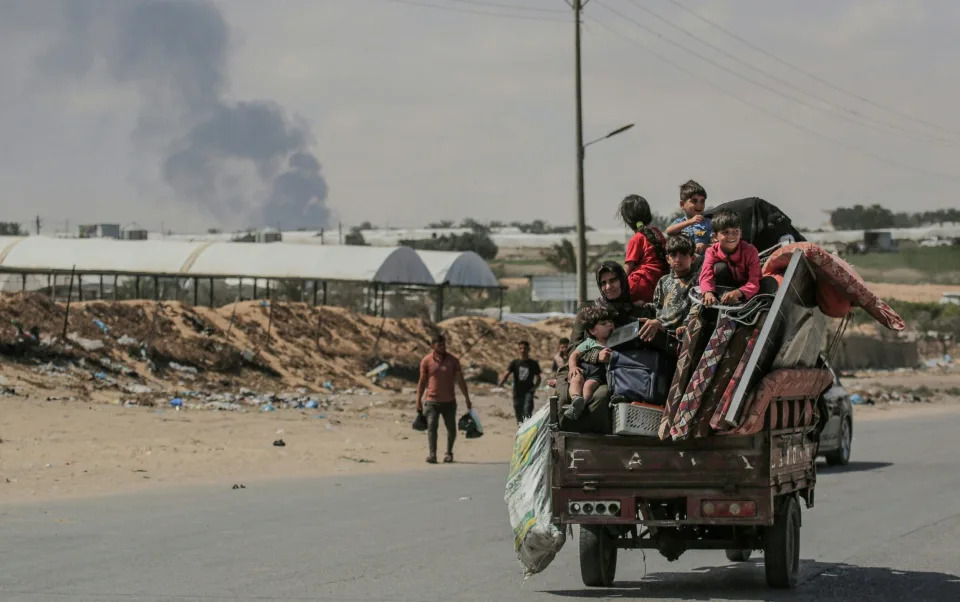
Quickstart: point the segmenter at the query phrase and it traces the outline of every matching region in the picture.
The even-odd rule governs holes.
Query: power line
[[[502,8],[519,11],[559,14],[564,14],[568,11],[564,9],[518,6],[492,2],[488,2],[481,0],[447,0],[451,2],[475,5],[494,8]]]
[[[465,14],[469,14],[503,18],[546,22],[563,23],[567,23],[567,20],[555,19],[530,15],[523,15],[500,12],[489,12],[466,8],[436,4],[417,0],[383,0],[386,1],[401,4]]]
[[[957,146],[957,141],[910,130],[846,107],[816,94],[806,91],[787,80],[753,65],[729,52],[696,36],[691,32],[672,22],[656,12],[645,7],[635,0],[628,0],[640,10],[650,15],[689,38],[695,39],[702,44],[734,61],[767,77],[780,84],[836,109],[842,112],[838,117],[867,128],[872,126],[857,121],[854,117],[868,121],[885,128],[899,132],[914,140],[943,143],[950,146]],[[819,110],[824,109],[806,104],[805,106]],[[842,114],[848,114],[853,117],[847,117]]]
[[[793,128],[837,145],[851,151],[899,168],[960,183],[960,178],[946,174],[902,163],[867,150],[862,149],[812,129],[782,116],[762,106],[748,100],[704,78],[639,41],[612,28],[595,17],[587,16],[587,18],[609,32],[639,47],[651,55],[679,71],[735,100]],[[605,6],[610,12],[617,12]]]
[[[700,15],[677,0],[666,0],[703,22],[717,29],[757,52],[820,83],[876,108],[934,129],[947,131],[960,136],[960,131],[953,129],[915,117],[907,113],[880,104],[860,94],[848,90],[794,64],[789,62],[754,44],[744,38],[714,22]]]
[[[795,95],[776,88],[752,77],[743,74],[668,37],[623,13],[602,3],[602,7],[639,28],[659,38],[665,42],[714,66],[740,79],[770,92],[776,95],[816,111],[827,112],[821,108]],[[864,127],[869,127],[846,115],[828,113],[845,121]]]

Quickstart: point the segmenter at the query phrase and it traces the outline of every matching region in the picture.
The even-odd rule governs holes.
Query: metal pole
[[[139,276],[135,276],[135,297],[136,299],[140,299],[140,276],[138,275]]]
[[[118,300],[118,277],[115,273],[113,280],[113,299],[114,301]]]
[[[193,292],[193,305],[196,306],[198,305],[198,278],[194,277],[192,280]]]
[[[67,301],[66,305],[63,328],[62,338],[66,339],[67,333],[69,313],[70,306],[70,302],[72,295],[73,283],[75,271],[75,264],[71,271],[70,284],[69,284]]]
[[[25,292],[26,288],[27,275],[28,274],[24,273],[21,275],[22,279],[22,292]]]
[[[312,305],[315,307],[317,304],[317,299],[319,282],[316,280],[313,281],[313,286]]]
[[[212,308],[214,307],[214,278],[211,277],[209,280],[209,307]]]
[[[55,277],[52,273],[48,273],[48,288],[50,296],[52,301],[56,302]]]
[[[327,281],[323,281],[322,286],[322,290],[323,292],[322,297],[323,305],[326,306],[327,304],[328,297],[327,296]]]
[[[443,318],[444,287],[441,285],[437,287],[437,295],[435,317],[435,322],[440,323]]]
[[[99,274],[99,298],[101,301],[104,297],[104,289],[103,274]]]
[[[253,301],[257,299],[258,278],[254,278],[253,287],[253,295],[252,293]]]
[[[498,288],[499,296],[499,316],[498,320],[502,321],[503,317],[503,296],[504,290],[503,286]]]
[[[160,301],[160,297],[159,276],[154,276],[153,279],[155,289],[154,294],[155,292],[155,300]]]
[[[577,163],[577,220],[576,224],[577,240],[577,249],[576,265],[578,301],[580,305],[585,304],[587,300],[586,255],[585,210],[584,167],[584,153],[582,123],[582,91],[581,68],[581,29],[580,20],[582,9],[585,3],[580,0],[573,0],[573,8],[575,27],[575,85],[576,107],[576,141]]]

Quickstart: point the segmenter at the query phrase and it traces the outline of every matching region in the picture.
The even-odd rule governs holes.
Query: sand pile
[[[327,383],[336,387],[403,388],[416,380],[420,358],[428,351],[430,338],[440,329],[448,336],[448,350],[461,357],[470,378],[489,382],[504,370],[521,340],[530,341],[533,355],[548,370],[556,339],[551,329],[502,323],[487,318],[471,317],[450,319],[438,325],[419,319],[386,319],[360,315],[338,307],[313,307],[300,303],[242,302],[215,309],[187,306],[177,302],[128,301],[72,303],[70,308],[66,340],[62,336],[66,308],[40,294],[0,295],[0,342],[3,354],[28,362],[58,362],[103,368],[118,381],[121,377],[148,384],[187,385],[193,389],[220,390],[242,386],[258,390],[302,387],[317,391]],[[364,375],[383,361],[390,365],[386,378],[375,382]],[[25,334],[36,328],[38,341]]]

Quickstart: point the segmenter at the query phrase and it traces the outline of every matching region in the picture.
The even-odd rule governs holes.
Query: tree
[[[470,232],[461,234],[444,235],[428,239],[414,240],[400,240],[400,245],[423,250],[456,251],[473,251],[486,260],[495,259],[499,249],[486,232]]]
[[[19,223],[11,222],[0,222],[0,235],[7,236],[26,236],[27,234],[22,228]]]
[[[344,244],[348,245],[361,246],[368,246],[359,228],[354,226],[349,233],[344,237]]]
[[[575,247],[571,241],[565,238],[559,243],[555,244],[548,250],[542,252],[545,261],[562,273],[576,273],[576,252]],[[602,258],[612,252],[621,251],[621,244],[617,242],[613,241],[603,247],[600,252],[587,256],[587,263],[588,269],[592,269]]]
[[[358,229],[361,230],[372,230],[376,228],[371,224],[371,222],[370,221],[364,221],[359,225]]]
[[[428,224],[427,229],[448,229],[453,227],[454,222],[451,220],[444,220],[437,222]]]
[[[468,228],[475,232],[481,232],[486,233],[490,231],[490,228],[486,225],[472,218],[465,218],[460,224],[460,228]]]

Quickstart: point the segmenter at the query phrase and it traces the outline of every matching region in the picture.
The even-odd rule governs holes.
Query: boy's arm
[[[570,355],[568,359],[568,368],[572,371],[577,367],[578,361],[582,353],[576,348]]]
[[[692,218],[683,221],[670,224],[666,229],[665,232],[668,236],[675,236],[681,234],[684,229],[696,221]]]
[[[699,285],[702,293],[715,292],[715,279],[713,267],[716,262],[716,255],[712,246],[707,249],[700,272],[699,279]]]
[[[761,277],[761,271],[758,251],[754,245],[747,243],[743,249],[745,258],[748,277],[746,283],[739,288],[743,296],[744,300],[748,300],[759,292],[759,284]]]

